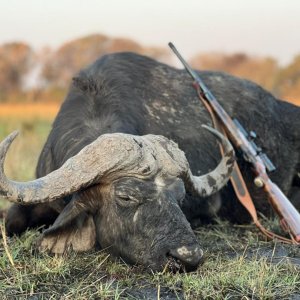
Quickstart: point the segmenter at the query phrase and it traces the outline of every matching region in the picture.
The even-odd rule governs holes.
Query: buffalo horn
[[[228,139],[226,138],[216,130],[212,128],[205,125],[201,126],[207,130],[217,138],[222,145],[224,153],[222,159],[216,168],[212,171],[204,175],[200,176],[196,176],[192,175],[190,168],[185,179],[187,188],[191,188],[191,190],[201,197],[206,197],[211,195],[215,193],[221,189],[228,181],[230,177],[232,172],[235,159],[234,151],[232,146]]]
[[[132,142],[132,138],[125,134],[105,135],[100,136],[97,140],[83,148],[78,154],[70,158],[58,169],[43,177],[27,182],[16,182],[8,179],[4,172],[4,162],[8,149],[18,134],[18,132],[14,132],[0,143],[0,196],[6,198],[10,201],[24,204],[28,204],[49,202],[73,193],[81,189],[100,182],[106,176],[112,173],[117,169],[119,173],[135,166],[135,160],[140,155],[137,150],[138,146]]]

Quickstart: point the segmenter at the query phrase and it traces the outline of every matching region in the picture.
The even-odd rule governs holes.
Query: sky
[[[158,46],[167,48],[167,42],[172,41],[186,58],[202,52],[223,52],[227,53],[244,52],[253,55],[274,57],[283,65],[289,63],[296,54],[300,54],[300,0],[294,0],[152,0],[148,1],[142,0],[30,0],[23,1],[16,0],[0,0],[0,43],[15,41],[25,41],[37,49],[47,46],[54,48],[69,40],[94,33],[100,33],[116,37],[123,37],[130,38],[146,46]]]

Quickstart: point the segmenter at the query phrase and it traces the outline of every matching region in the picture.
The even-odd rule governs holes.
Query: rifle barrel
[[[169,46],[172,50],[182,63],[190,75],[196,80],[198,79],[197,76],[196,72],[192,69],[181,55],[176,48],[173,43],[169,42],[168,44]]]
[[[242,150],[244,154],[249,162],[254,163],[253,158],[256,154],[255,150],[245,136],[241,132],[227,113],[219,103],[215,97],[206,86],[199,76],[188,64],[183,58],[174,45],[170,41],[169,45],[175,54],[183,64],[186,69],[191,76],[196,82],[204,96],[204,98],[212,107],[218,117],[225,126],[227,132],[235,145]]]

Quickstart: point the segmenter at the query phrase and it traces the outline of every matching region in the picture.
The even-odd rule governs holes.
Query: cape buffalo
[[[0,157],[2,169],[0,177],[0,193],[10,200],[16,202],[8,212],[6,227],[9,234],[21,233],[28,227],[55,222],[45,233],[39,247],[59,254],[69,248],[79,251],[86,251],[96,244],[130,263],[138,263],[160,270],[167,262],[169,256],[178,259],[188,269],[195,269],[201,261],[202,251],[190,225],[217,215],[240,221],[247,219],[245,211],[233,196],[230,185],[219,196],[209,197],[227,182],[233,163],[233,152],[226,139],[212,129],[204,130],[201,124],[210,124],[210,118],[198,99],[186,70],[179,70],[146,57],[131,53],[118,53],[104,56],[78,74],[74,79],[69,92],[55,120],[51,131],[39,159],[36,175],[38,179],[27,183],[18,183],[8,180],[3,173],[3,163],[6,151],[16,134],[11,135],[2,143]],[[300,168],[300,108],[279,100],[254,83],[218,72],[198,72],[201,77],[230,115],[237,118],[248,129],[255,130],[258,136],[257,142],[269,156],[277,168],[270,176],[288,196],[295,187]],[[252,184],[252,176],[247,163],[241,165],[258,209],[267,215],[269,207],[262,192]],[[221,160],[217,144],[208,131],[214,134],[226,147],[226,155]]]

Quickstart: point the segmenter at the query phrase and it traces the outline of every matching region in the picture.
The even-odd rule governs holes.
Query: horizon
[[[248,1],[229,0],[225,2],[221,0],[212,0],[208,3],[203,1],[191,0],[183,2],[179,0],[173,0],[142,2],[135,0],[120,1],[116,0],[87,0],[84,4],[78,0],[69,0],[46,2],[31,0],[20,2],[16,0],[3,2],[0,14],[0,25],[3,30],[0,36],[0,43],[21,41],[27,43],[35,49],[40,49],[47,46],[56,49],[65,42],[92,34],[102,34],[112,37],[128,38],[137,42],[144,46],[162,47],[168,49],[168,42],[172,41],[188,58],[200,53],[219,52],[228,54],[240,52],[253,56],[274,57],[282,66],[290,63],[296,55],[300,54],[300,44],[297,31],[300,26],[300,1],[292,0],[287,3],[280,0],[268,0],[262,1],[256,0]]]

